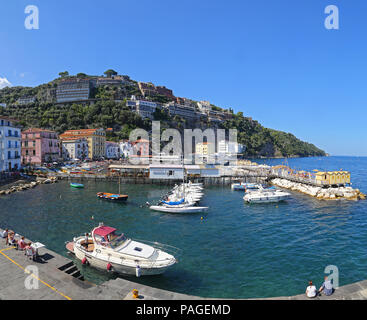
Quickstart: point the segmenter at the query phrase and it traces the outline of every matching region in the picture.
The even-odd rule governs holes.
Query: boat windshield
[[[119,235],[115,235],[117,234],[113,234],[115,233],[109,235],[109,244],[112,249],[114,249],[122,245],[127,239],[127,237],[123,234]]]

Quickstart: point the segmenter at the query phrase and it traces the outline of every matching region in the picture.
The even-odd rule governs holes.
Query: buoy
[[[109,262],[107,265],[107,270],[110,271],[111,271],[112,267],[112,266]]]
[[[140,277],[141,275],[141,270],[139,265],[137,265],[136,268],[136,277]]]
[[[86,257],[84,257],[81,262],[82,262],[83,265],[86,265],[88,261],[87,261]]]
[[[201,217],[201,221],[202,220],[205,218]]]
[[[139,296],[138,290],[134,289],[132,292],[133,296],[133,298],[137,299]]]

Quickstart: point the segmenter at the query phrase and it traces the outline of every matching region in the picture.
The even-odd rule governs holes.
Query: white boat
[[[243,198],[246,202],[251,203],[262,203],[277,202],[284,201],[290,198],[290,193],[285,192],[280,190],[270,190],[262,189],[264,190],[254,191],[246,194]]]
[[[240,191],[253,190],[257,190],[261,188],[262,186],[260,184],[252,183],[234,183],[231,185],[231,189],[235,191]]]
[[[67,243],[66,248],[73,253],[83,263],[102,270],[110,271],[122,274],[140,276],[161,274],[177,262],[176,258],[172,255],[162,250],[178,251],[178,249],[170,246],[153,243],[154,246],[132,240],[128,238],[123,234],[118,235],[115,228],[109,227],[102,224],[92,230],[91,237],[82,236],[74,238],[72,242]]]
[[[192,206],[178,205],[173,206],[165,205],[160,205],[158,206],[150,206],[150,209],[156,211],[172,213],[193,213],[206,211],[209,208],[207,207]]]

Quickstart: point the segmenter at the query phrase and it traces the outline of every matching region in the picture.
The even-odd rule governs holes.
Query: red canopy
[[[111,227],[105,226],[101,226],[99,227],[94,230],[94,234],[104,237],[109,234],[110,234],[117,230],[116,229]]]

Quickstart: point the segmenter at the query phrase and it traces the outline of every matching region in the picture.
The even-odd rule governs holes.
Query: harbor
[[[128,281],[140,286],[195,297],[226,299],[251,299],[255,298],[290,297],[303,293],[307,282],[311,278],[317,283],[322,281],[324,268],[330,264],[338,266],[340,273],[340,285],[344,286],[362,281],[365,268],[365,253],[361,245],[365,240],[364,223],[365,201],[322,201],[299,192],[290,191],[291,197],[285,201],[277,203],[247,204],[243,199],[244,193],[232,190],[230,186],[236,180],[228,177],[229,183],[215,184],[204,183],[199,206],[209,207],[206,212],[178,214],[151,211],[148,204],[155,205],[174,189],[175,184],[179,185],[183,180],[173,180],[164,185],[153,183],[140,184],[124,183],[121,176],[121,193],[129,195],[128,201],[120,203],[98,199],[97,192],[115,193],[119,192],[119,176],[105,179],[58,179],[56,183],[39,183],[36,187],[1,195],[0,202],[2,209],[0,224],[45,245],[47,249],[65,259],[73,261],[84,280],[83,284],[92,283],[97,287],[110,282]],[[100,222],[116,228],[134,239],[163,243],[181,249],[183,254],[178,259],[178,263],[161,275],[150,277],[116,277],[105,271],[96,270],[92,267],[83,265],[66,251],[65,243],[86,232],[91,232]],[[363,177],[364,160],[354,158],[342,159],[336,157],[323,160],[331,162],[329,166],[350,168],[354,188],[367,189]],[[295,159],[293,165],[307,169],[317,167],[318,159]],[[23,267],[26,260],[16,260],[18,251],[3,252]],[[82,183],[85,188],[71,188],[70,182]],[[131,286],[119,299],[126,297],[135,286]],[[51,285],[51,281],[45,275],[39,278]],[[145,295],[159,300],[151,291]],[[268,160],[269,166],[277,165]],[[289,263],[290,255],[293,263]]]

